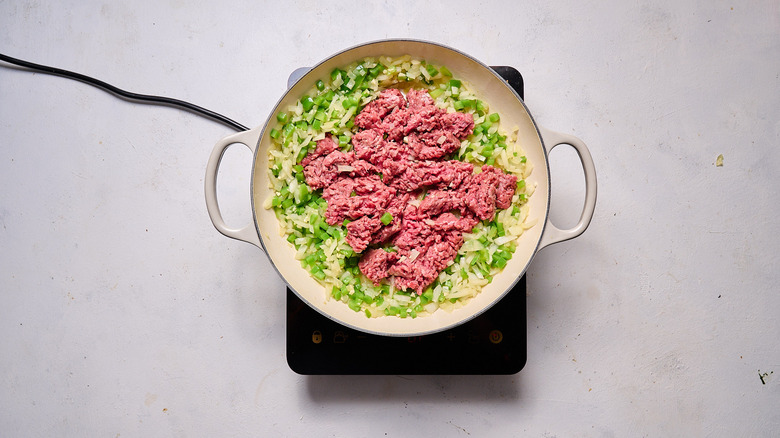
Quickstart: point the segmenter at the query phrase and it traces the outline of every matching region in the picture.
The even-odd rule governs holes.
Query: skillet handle
[[[208,160],[205,178],[205,195],[207,211],[214,226],[220,233],[228,237],[252,244],[262,249],[259,237],[253,222],[241,228],[229,228],[223,220],[217,199],[216,181],[220,163],[227,148],[235,144],[242,144],[250,149],[253,155],[261,133],[261,127],[231,135],[220,140],[215,146]]]
[[[543,234],[540,241],[539,249],[557,243],[574,238],[582,234],[590,224],[595,209],[597,189],[597,183],[594,163],[591,155],[587,147],[582,140],[574,136],[556,132],[540,127],[540,131],[548,157],[550,151],[558,145],[565,144],[572,146],[578,154],[583,168],[585,179],[585,201],[579,222],[571,229],[563,230],[556,227],[548,217]]]

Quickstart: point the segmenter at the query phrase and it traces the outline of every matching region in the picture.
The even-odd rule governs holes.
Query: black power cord
[[[126,91],[94,78],[78,73],[53,67],[38,64],[14,58],[0,53],[0,60],[12,64],[40,72],[76,80],[89,84],[127,100],[143,103],[165,105],[177,107],[213,119],[239,131],[247,131],[249,128],[213,111],[201,107],[181,100],[160,96],[140,94]]]

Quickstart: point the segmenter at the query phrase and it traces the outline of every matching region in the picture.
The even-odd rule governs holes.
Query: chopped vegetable
[[[306,95],[301,98],[301,103],[303,107],[304,111],[309,111],[314,105],[314,101],[310,96]]]
[[[388,212],[385,212],[380,218],[380,222],[385,225],[389,225],[392,222],[393,218],[392,214]]]

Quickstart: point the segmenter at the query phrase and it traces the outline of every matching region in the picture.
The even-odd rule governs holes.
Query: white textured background
[[[252,126],[263,124],[294,68],[313,64],[346,47],[374,39],[408,37],[449,44],[489,64],[514,65],[526,79],[526,102],[540,125],[581,137],[589,146],[597,166],[599,189],[596,215],[584,236],[543,250],[534,261],[528,276],[528,364],[517,376],[302,377],[289,370],[284,354],[284,288],[264,255],[252,246],[224,238],[211,227],[202,197],[205,164],[213,144],[232,130],[177,109],[128,103],[82,83],[0,66],[0,436],[585,436],[780,436],[780,308],[778,251],[780,247],[780,4],[776,1],[447,2],[323,2],[41,1],[0,0],[0,53],[84,73],[132,91],[183,98]],[[575,223],[583,197],[583,178],[573,151],[561,147],[552,152],[553,218],[562,227]],[[229,223],[239,225],[249,220],[250,152],[231,147],[220,175],[220,200]]]

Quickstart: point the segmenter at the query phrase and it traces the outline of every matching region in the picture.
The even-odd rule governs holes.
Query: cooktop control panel
[[[368,334],[345,327],[320,314],[298,298],[291,290],[287,289],[287,360],[291,369],[297,373],[306,375],[345,374],[511,374],[519,372],[525,364],[527,347],[526,306],[526,282],[524,276],[501,301],[473,320],[443,332],[423,336],[405,337],[392,337]]]

